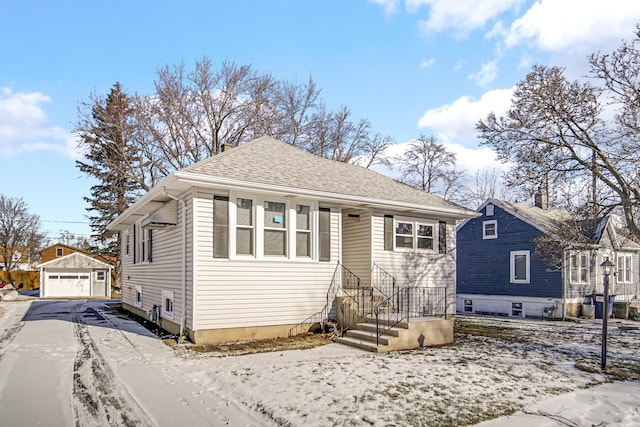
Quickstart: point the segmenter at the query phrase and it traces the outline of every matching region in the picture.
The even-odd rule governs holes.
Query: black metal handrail
[[[321,325],[327,321],[337,323],[337,315],[336,298],[340,290],[349,289],[360,289],[360,278],[348,269],[338,262],[334,271],[331,282],[327,291],[325,307],[322,310],[311,315],[304,320],[293,327],[288,332],[289,336],[298,335],[303,327],[318,323]]]
[[[378,347],[380,337],[397,325],[401,322],[416,317],[439,316],[446,316],[447,312],[447,287],[403,287],[395,289],[393,294],[375,306],[374,312],[376,324],[376,344]],[[386,321],[387,319],[386,327],[381,328],[380,313],[383,309],[387,311]]]
[[[373,266],[371,270],[371,280],[372,286],[377,293],[378,293],[385,299],[394,294],[396,287],[396,278],[379,266],[374,262]]]

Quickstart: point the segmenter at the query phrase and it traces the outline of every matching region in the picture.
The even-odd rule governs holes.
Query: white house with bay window
[[[172,173],[112,222],[108,229],[120,231],[122,250],[122,294],[124,307],[132,312],[151,317],[169,331],[186,333],[195,343],[216,343],[244,339],[286,336],[294,326],[333,303],[328,300],[328,291],[338,272],[348,271],[362,287],[372,286],[377,272],[382,271],[399,286],[443,287],[446,291],[451,314],[455,303],[455,222],[477,214],[433,195],[420,191],[366,168],[324,159],[272,138],[262,137]]]

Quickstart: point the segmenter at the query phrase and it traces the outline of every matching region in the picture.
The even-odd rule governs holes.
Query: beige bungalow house
[[[344,341],[377,351],[452,341],[452,315],[455,311],[455,222],[478,214],[363,167],[328,160],[269,137],[262,137],[172,173],[107,226],[120,232],[123,306],[134,313],[150,317],[168,331],[186,336],[195,343],[218,343],[239,340],[285,336],[307,330],[310,324],[336,321]],[[421,328],[411,339],[401,329],[416,320],[432,321],[433,333]],[[378,325],[370,325],[377,313]]]

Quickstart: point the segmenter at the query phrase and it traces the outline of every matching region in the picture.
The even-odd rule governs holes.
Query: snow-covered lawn
[[[467,425],[513,413],[551,396],[591,387],[611,380],[612,376],[599,373],[601,321],[561,322],[474,317],[458,317],[455,344],[448,346],[382,354],[374,354],[334,344],[311,349],[226,357],[218,353],[193,353],[180,346],[176,348],[184,372],[210,389],[232,396],[234,400],[268,416],[279,425],[385,425],[449,426]],[[640,331],[637,323],[612,321],[609,330],[609,366],[616,375],[638,378],[640,371]]]
[[[121,314],[104,301],[66,300],[0,301],[0,425],[99,426],[222,425],[245,426],[463,426],[490,420],[521,411],[520,415],[489,421],[489,425],[570,426],[607,425],[640,426],[640,331],[638,322],[612,320],[609,329],[609,370],[605,375],[599,371],[601,321],[557,322],[476,317],[457,317],[455,343],[442,347],[376,354],[333,343],[303,350],[290,350],[229,356],[229,351],[201,353],[186,345],[168,346],[138,323]]]

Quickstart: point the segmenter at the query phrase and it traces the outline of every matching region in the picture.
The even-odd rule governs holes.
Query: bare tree
[[[29,213],[27,203],[21,198],[13,198],[0,194],[0,254],[5,270],[10,271],[14,270],[17,264],[25,262],[31,254],[35,254],[42,246],[45,241],[45,236],[41,229],[41,224],[39,216]]]
[[[456,170],[457,159],[454,153],[448,151],[444,145],[438,143],[436,137],[422,134],[419,138],[411,142],[407,150],[400,156],[395,159],[400,168],[402,174],[401,181],[427,192],[431,192],[444,196],[455,186],[462,176],[460,172]]]
[[[606,85],[616,87],[618,91],[596,87],[586,83],[568,81],[559,67],[535,66],[524,81],[519,84],[514,94],[511,108],[504,117],[498,118],[492,113],[477,125],[482,144],[491,146],[497,153],[500,159],[514,163],[513,175],[532,184],[538,183],[581,182],[587,189],[595,182],[601,183],[598,200],[593,200],[594,191],[585,191],[583,205],[593,205],[603,214],[618,208],[622,211],[628,226],[634,235],[640,237],[640,229],[637,222],[637,211],[640,206],[640,183],[637,165],[640,160],[637,131],[633,128],[634,102],[638,101],[637,92],[632,92],[633,85],[624,88],[605,78]],[[619,77],[609,56],[596,55],[591,57],[596,78],[607,72]],[[604,119],[604,106],[600,99],[612,100],[622,105],[613,124]],[[619,55],[640,54],[633,44],[626,44]],[[640,71],[637,67],[634,76]]]

